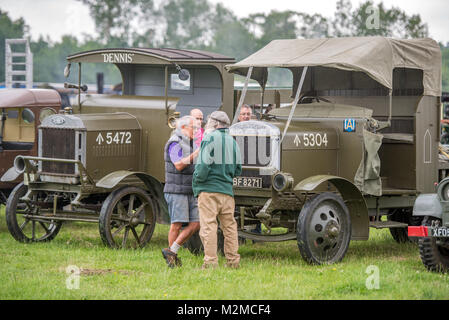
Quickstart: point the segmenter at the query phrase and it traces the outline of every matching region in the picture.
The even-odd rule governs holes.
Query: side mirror
[[[28,108],[24,108],[22,112],[22,119],[27,123],[33,123],[35,119],[34,113],[29,109]]]
[[[64,69],[64,77],[67,78],[68,78],[70,74],[70,69],[71,65],[69,62]]]
[[[174,129],[176,128],[176,123],[179,118],[180,114],[179,112],[174,112],[168,119],[168,120],[167,124],[169,128]]]
[[[188,70],[186,69],[180,69],[178,73],[178,78],[183,81],[185,81],[189,79],[190,78],[190,74]]]

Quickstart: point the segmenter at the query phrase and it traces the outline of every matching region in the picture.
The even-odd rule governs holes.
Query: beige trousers
[[[235,202],[233,197],[219,193],[213,193],[201,192],[198,197],[198,205],[200,220],[200,236],[204,249],[204,263],[218,265],[217,246],[217,230],[218,226],[217,217],[224,236],[224,251],[228,264],[238,264],[240,260],[240,256],[238,253],[238,241],[237,224],[234,217]]]

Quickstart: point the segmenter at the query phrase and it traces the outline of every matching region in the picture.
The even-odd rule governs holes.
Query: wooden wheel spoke
[[[29,222],[31,220],[27,219],[20,225],[20,229],[23,230]]]
[[[48,234],[51,232],[47,227],[42,221],[39,221],[39,223],[44,229],[47,235]]]
[[[147,204],[148,203],[143,203],[143,204],[139,206],[136,210],[136,211],[133,216],[136,217],[138,217],[140,214],[144,209]]]
[[[124,227],[128,225],[123,224],[117,228],[112,235],[114,237],[122,230],[123,230]]]
[[[120,200],[117,204],[117,210],[119,215],[125,215],[126,217],[126,209],[124,205]]]
[[[128,210],[128,216],[132,217],[133,215],[133,210],[135,198],[135,196],[133,193],[130,197],[129,201]]]
[[[139,246],[140,244],[140,238],[137,233],[134,227],[131,227],[132,232],[138,244]]]
[[[31,210],[33,209],[29,202],[26,202],[25,204],[29,211],[33,211]]]
[[[125,232],[122,243],[122,248],[125,248],[126,246],[126,244],[128,236],[129,231],[129,227],[127,225]]]

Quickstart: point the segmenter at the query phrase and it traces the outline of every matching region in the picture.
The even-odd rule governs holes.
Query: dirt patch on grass
[[[103,269],[95,269],[81,268],[80,271],[80,275],[88,275],[86,276],[97,275],[114,274],[118,274],[129,275],[132,273],[129,271],[123,270]]]
[[[83,268],[71,268],[69,271],[66,267],[62,267],[58,269],[60,272],[77,274],[79,271],[79,275],[84,276],[88,276],[103,275],[112,274],[119,275],[117,274],[124,275],[130,275],[135,274],[137,273],[133,271],[123,270],[105,269]]]

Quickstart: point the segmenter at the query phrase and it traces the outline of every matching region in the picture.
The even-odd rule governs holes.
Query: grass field
[[[56,238],[50,243],[23,244],[15,241],[7,231],[3,206],[0,213],[0,299],[149,299],[153,300],[174,299],[249,299],[271,299],[293,300],[302,299],[449,299],[449,276],[427,272],[420,260],[417,246],[412,244],[397,244],[391,237],[388,230],[371,230],[370,241],[352,242],[343,261],[339,264],[322,266],[310,266],[303,261],[299,253],[296,242],[244,244],[240,247],[241,269],[233,270],[222,267],[215,270],[201,270],[202,256],[192,256],[186,249],[181,249],[180,256],[183,262],[183,268],[168,269],[161,255],[161,248],[166,246],[168,226],[158,225],[149,246],[141,250],[114,250],[104,247],[101,241],[96,224],[71,223],[64,225]],[[67,267],[73,265],[80,269],[79,289],[68,289],[66,284],[68,278]],[[368,289],[374,275],[370,266],[377,268],[379,277],[378,288]],[[220,257],[220,265],[224,265],[224,258]]]

